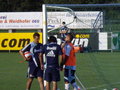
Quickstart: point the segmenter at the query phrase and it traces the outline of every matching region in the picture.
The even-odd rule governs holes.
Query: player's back
[[[44,51],[47,61],[47,67],[49,67],[54,68],[59,67],[59,63],[58,58],[59,55],[63,53],[62,52],[61,48],[58,44],[51,42],[53,43],[51,43],[44,45],[43,51]]]

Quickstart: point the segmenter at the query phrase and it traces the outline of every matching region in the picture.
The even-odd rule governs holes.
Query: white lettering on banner
[[[73,38],[72,44],[73,42],[74,46],[76,46],[80,45],[84,47],[88,47],[89,40],[87,39],[89,38],[78,38],[80,39],[76,38],[74,40]]]
[[[42,18],[41,20],[42,16],[42,13],[40,12],[0,12],[0,29],[38,29],[42,28]]]
[[[84,47],[88,47],[89,41],[89,39],[87,38],[81,38],[77,39],[79,38],[74,38],[72,42],[74,46],[79,46],[80,45]],[[58,37],[57,39],[57,42],[60,46],[61,42],[61,41]]]
[[[72,41],[73,45],[76,46],[80,46],[80,45],[84,47],[88,47],[90,35],[89,34],[85,35],[87,34],[83,35],[85,34],[81,34],[80,38],[74,38]],[[54,35],[57,39],[57,44],[61,45],[59,44],[61,44],[61,39],[57,37],[59,36],[55,35]]]

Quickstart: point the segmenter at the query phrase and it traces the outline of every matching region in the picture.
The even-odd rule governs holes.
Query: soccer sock
[[[44,87],[46,87],[46,81],[44,79]]]
[[[72,85],[75,90],[78,90],[79,87],[76,83],[75,81]]]
[[[65,84],[65,90],[70,90],[70,84]]]

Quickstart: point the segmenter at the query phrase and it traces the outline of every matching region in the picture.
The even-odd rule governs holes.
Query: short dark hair
[[[49,44],[51,42],[57,42],[57,41],[56,37],[52,36],[50,36],[48,40]]]
[[[33,38],[37,37],[35,36],[40,37],[40,34],[36,32],[33,34]]]
[[[67,24],[64,22],[62,22],[62,24]]]
[[[70,37],[70,41],[72,41],[74,37],[71,33],[69,33],[66,35]]]

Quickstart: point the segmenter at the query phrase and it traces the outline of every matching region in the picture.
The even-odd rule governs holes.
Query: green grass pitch
[[[102,90],[106,89],[108,90],[112,90],[112,88],[119,88],[120,90],[120,53],[118,52],[112,52],[114,53],[106,52],[98,52],[94,53],[79,53],[75,56],[77,56],[77,71],[76,73],[78,77],[82,83],[86,88],[88,90]],[[21,56],[17,53],[8,53],[0,52],[0,90],[25,90],[26,81],[27,63],[19,63],[20,60],[22,60]],[[63,73],[61,73],[61,81],[59,82],[59,86],[60,90],[64,90]],[[37,80],[35,79],[33,83],[32,88],[31,90],[39,90],[39,88]]]

